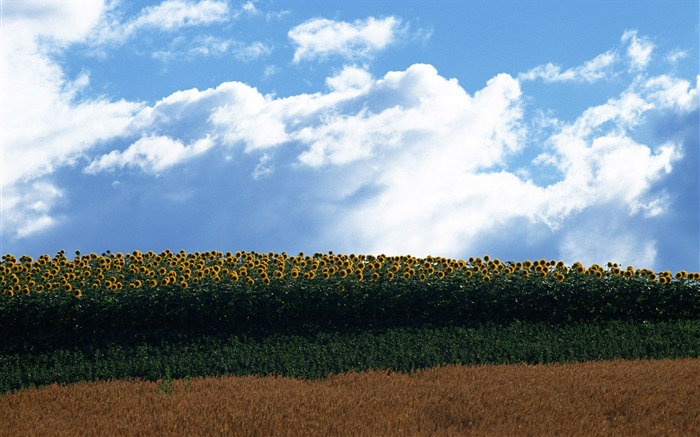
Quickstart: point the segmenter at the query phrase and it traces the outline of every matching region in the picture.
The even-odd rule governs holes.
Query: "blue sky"
[[[17,255],[144,250],[317,252],[430,255],[460,258],[489,254],[505,261],[546,258],[588,264],[613,262],[658,270],[700,270],[699,7],[697,1],[236,1],[214,0],[118,1],[3,0],[2,5],[1,252]]]

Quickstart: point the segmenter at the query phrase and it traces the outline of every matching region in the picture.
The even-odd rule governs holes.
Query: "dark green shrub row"
[[[454,364],[470,365],[526,362],[537,363],[622,359],[700,357],[700,320],[688,321],[645,323],[620,322],[582,323],[560,326],[538,323],[515,322],[507,325],[490,324],[478,327],[433,327],[354,331],[338,331],[318,330],[302,335],[281,335],[256,336],[196,334],[192,331],[167,334],[163,332],[107,342],[96,341],[39,351],[31,344],[0,355],[0,394],[26,387],[97,380],[139,378],[150,380],[221,375],[280,375],[304,378],[319,378],[349,370],[384,369],[406,372],[439,365]]]

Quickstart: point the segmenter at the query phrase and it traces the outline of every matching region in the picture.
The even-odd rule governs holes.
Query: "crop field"
[[[0,264],[0,425],[0,435],[40,435],[59,428],[67,435],[203,434],[208,435],[409,435],[638,434],[684,435],[700,427],[700,272],[659,272],[609,262],[603,265],[566,264],[555,260],[503,261],[487,256],[458,260],[440,257],[285,253],[227,252],[137,252],[80,254],[69,259],[64,251],[39,257],[4,255]]]
[[[360,373],[344,373],[320,380],[310,381],[277,377],[222,377],[150,382],[140,381],[119,381],[80,383],[69,386],[54,385],[20,392],[0,398],[0,435],[41,435],[76,436],[127,435],[374,435],[389,436],[418,435],[557,435],[580,436],[603,435],[693,435],[700,427],[700,384],[698,380],[700,359],[617,361],[541,365],[449,366],[422,370],[411,375],[377,370]]]

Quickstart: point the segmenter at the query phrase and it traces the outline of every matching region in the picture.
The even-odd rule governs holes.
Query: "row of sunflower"
[[[121,290],[175,286],[183,289],[211,282],[237,282],[252,285],[259,283],[270,285],[276,280],[327,280],[334,279],[363,281],[396,280],[442,280],[448,277],[472,278],[487,281],[497,275],[515,275],[547,277],[562,282],[569,275],[591,275],[601,279],[612,276],[629,278],[638,277],[665,284],[674,281],[700,281],[700,273],[681,271],[674,275],[669,271],[657,272],[647,269],[623,268],[612,262],[605,267],[595,264],[587,268],[579,261],[568,267],[561,261],[543,259],[523,262],[504,262],[488,256],[463,260],[429,256],[422,258],[407,256],[366,255],[323,253],[290,255],[286,253],[226,252],[213,251],[188,253],[183,250],[176,253],[168,250],[158,253],[151,251],[144,253],[136,250],[130,253],[81,254],[78,250],[72,260],[67,259],[64,251],[59,251],[55,256],[43,255],[36,259],[28,256],[17,258],[10,254],[4,255],[0,264],[0,289],[3,296],[26,295],[53,290],[62,290],[80,297],[90,290]]]

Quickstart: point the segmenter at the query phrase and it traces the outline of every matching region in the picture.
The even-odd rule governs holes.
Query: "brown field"
[[[82,383],[69,386],[51,386],[8,394],[0,398],[0,435],[91,435],[232,435],[236,436],[301,435],[403,436],[440,435],[631,435],[700,435],[700,359],[591,362],[573,364],[480,366],[474,367],[446,366],[407,374],[376,371],[336,375],[324,380],[308,381],[277,377],[222,377],[160,382],[122,381]]]

